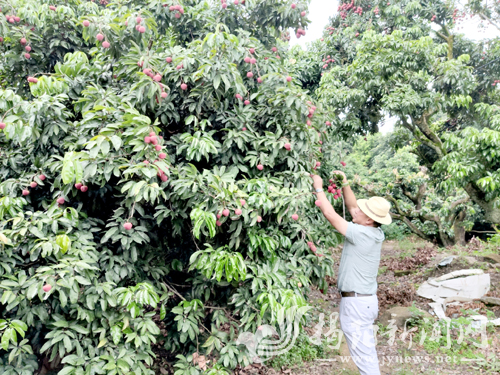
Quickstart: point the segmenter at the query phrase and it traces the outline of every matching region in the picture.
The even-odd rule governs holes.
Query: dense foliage
[[[245,346],[235,344],[238,332],[255,330],[259,324],[279,322],[297,308],[308,305],[303,295],[311,284],[326,288],[325,276],[332,275],[332,261],[320,248],[339,243],[313,204],[309,174],[321,159],[321,143],[330,137],[323,109],[314,107],[311,97],[295,82],[281,37],[288,27],[301,28],[307,26],[306,2],[300,1],[294,10],[287,1],[247,1],[237,5],[204,1],[167,2],[134,0],[114,3],[73,0],[69,1],[2,0],[0,18],[1,53],[0,130],[0,374],[29,374],[60,369],[59,375],[91,373],[120,374],[151,374],[173,360],[178,374],[224,371],[252,361]],[[315,254],[306,243],[310,241],[319,247]]]
[[[455,227],[445,236],[440,236],[441,244],[463,243],[467,224],[473,218],[464,203],[470,200],[481,209],[486,221],[492,224],[500,224],[500,159],[497,150],[500,144],[500,133],[498,111],[499,92],[497,88],[500,74],[498,38],[479,42],[468,39],[460,30],[460,21],[468,15],[469,8],[461,9],[452,2],[402,1],[363,1],[340,3],[338,13],[326,29],[322,41],[316,42],[314,49],[324,52],[313,66],[324,64],[317,94],[319,101],[336,112],[331,121],[336,132],[346,138],[355,133],[377,132],[386,115],[397,119],[396,128],[400,137],[396,143],[398,147],[408,147],[418,158],[418,164],[427,169],[430,180],[441,196],[457,198],[449,202],[451,210],[444,226]],[[432,221],[439,226],[434,214],[428,215],[418,202],[422,181],[413,180],[404,190],[400,184],[392,194],[401,196],[406,195],[415,206],[399,210],[395,201],[394,217],[410,224],[411,220]]]

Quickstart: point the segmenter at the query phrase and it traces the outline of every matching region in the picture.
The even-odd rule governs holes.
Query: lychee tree
[[[337,133],[347,137],[354,132],[361,134],[377,130],[386,113],[398,119],[397,126],[411,143],[412,150],[419,158],[419,164],[428,168],[434,186],[440,194],[452,196],[463,188],[471,202],[481,207],[486,221],[492,224],[500,223],[499,164],[497,149],[500,138],[497,117],[498,89],[500,66],[498,62],[498,37],[486,42],[470,40],[461,33],[460,22],[468,15],[467,10],[447,2],[405,1],[363,2],[361,12],[349,2],[340,5],[342,13],[332,21],[331,29],[324,32],[323,43],[334,49],[326,52],[341,63],[330,63],[323,75],[320,87],[316,92],[320,102],[336,111],[332,123]],[[349,50],[341,45],[346,40],[354,45],[352,58],[342,60],[342,52]],[[457,200],[450,203],[452,207],[466,209],[458,195]],[[413,198],[420,188],[414,185],[409,193]],[[453,238],[464,238],[462,234]],[[418,209],[412,215],[419,215]],[[361,27],[360,35],[355,35]]]
[[[221,373],[252,361],[244,345],[236,345],[237,333],[255,330],[261,323],[276,324],[285,315],[307,304],[305,293],[313,284],[326,291],[334,262],[323,249],[337,243],[337,238],[315,208],[309,174],[322,158],[321,142],[330,136],[324,112],[299,85],[285,62],[288,53],[282,39],[284,29],[306,27],[306,2],[261,1],[197,2],[124,1],[119,3],[72,1],[0,0],[1,74],[0,107],[0,374],[26,374],[58,370],[60,375],[87,373],[118,374],[152,374],[175,361],[176,374]]]

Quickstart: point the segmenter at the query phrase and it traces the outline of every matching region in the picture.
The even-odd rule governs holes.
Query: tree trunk
[[[494,208],[494,201],[485,201],[485,193],[483,192],[471,183],[470,183],[465,186],[465,189],[469,195],[472,201],[476,203],[484,210],[485,220],[491,223],[496,224],[500,224],[500,208]]]
[[[454,240],[455,244],[458,244],[463,246],[466,245],[465,234],[465,229],[463,225],[463,221],[464,221],[466,216],[466,212],[465,211],[461,211],[457,216],[455,221],[453,225],[454,231]]]

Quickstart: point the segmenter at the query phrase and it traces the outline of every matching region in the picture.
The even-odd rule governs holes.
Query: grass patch
[[[400,258],[405,258],[414,256],[418,248],[425,246],[427,242],[417,237],[411,236],[413,237],[407,237],[404,239],[398,242],[398,245],[400,252],[399,254]]]
[[[270,360],[269,365],[278,370],[282,369],[282,367],[290,367],[295,366],[321,358],[326,358],[327,349],[328,351],[326,340],[322,340],[321,345],[315,345],[310,342],[308,337],[305,333],[301,333],[297,338],[294,346],[287,352],[275,357]]]

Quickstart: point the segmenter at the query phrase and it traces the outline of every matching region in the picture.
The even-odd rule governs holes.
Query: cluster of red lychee
[[[307,103],[309,107],[308,110],[309,112],[307,116],[310,120],[312,118],[317,108],[309,101]],[[311,126],[310,121],[308,121],[307,125],[310,126]]]
[[[353,9],[354,9],[354,13],[361,15],[363,10],[360,6],[356,7],[354,4],[354,0],[350,0],[352,1],[349,3],[343,3],[338,7],[338,11],[342,19],[345,19],[347,16],[349,11]]]
[[[430,21],[432,22],[436,19],[436,15],[434,15],[432,16]]]
[[[103,39],[105,39],[105,36],[103,34],[99,33],[96,35],[96,39],[99,41],[105,41],[101,43],[103,48],[108,48],[110,47],[110,43],[106,40]]]
[[[336,61],[329,55],[326,57],[328,58],[321,60],[325,63],[322,68],[325,69],[327,69],[330,63],[334,63]]]
[[[150,144],[154,147],[157,152],[161,151],[163,147],[159,143],[159,139],[164,139],[162,138],[164,137],[160,136],[157,137],[154,131],[151,131],[148,135],[144,137],[144,141],[146,144]],[[167,155],[163,152],[159,152],[158,157],[160,159],[165,159]],[[144,163],[149,164],[149,161],[145,160]],[[168,178],[164,180],[162,177],[162,181],[166,181]]]
[[[146,29],[146,27],[142,25],[143,18],[142,18],[139,16],[137,16],[136,19],[136,25],[135,29],[140,33],[145,33]]]
[[[27,81],[31,83],[37,83],[38,81],[38,79],[34,77],[31,77],[31,76],[27,78]]]
[[[305,36],[306,35],[306,31],[300,28],[298,28],[296,32],[296,35],[297,39],[300,39],[301,36]]]
[[[329,30],[329,35],[332,35],[333,33],[336,29],[333,27],[329,26],[325,28],[327,29],[325,30]]]
[[[178,19],[180,18],[183,13],[184,15],[184,8],[180,5],[173,5],[169,7],[169,11],[175,12],[174,17]]]
[[[379,15],[380,10],[379,10],[378,6],[373,9],[375,10],[373,10],[375,15]]]
[[[237,94],[236,93],[235,98],[239,100],[243,100],[243,96],[239,94]],[[244,99],[244,104],[247,105],[251,104],[250,103],[250,102],[247,98],[245,101]],[[241,129],[244,130],[246,130],[246,128]]]
[[[228,208],[224,208],[222,211],[218,212],[216,216],[217,218],[216,225],[220,227],[223,223],[219,220],[222,216],[227,217],[230,215],[230,211]],[[234,214],[238,216],[242,214],[242,208],[238,208],[234,210]],[[246,203],[245,199],[240,199],[240,203],[241,207],[244,207]],[[261,222],[263,220],[262,219],[259,215],[257,218],[257,222]]]
[[[317,253],[317,249],[313,242],[309,241],[308,240],[307,244],[311,251],[317,255],[317,256],[322,257],[323,255],[324,254]]]
[[[342,191],[337,185],[332,178],[329,181],[330,185],[328,187],[328,193],[334,194],[333,198],[336,200],[340,198],[342,195]]]
[[[27,45],[28,43],[27,39],[23,37],[23,38],[19,39],[21,40],[19,41],[22,46],[24,46],[25,51],[24,56],[26,59],[30,59],[31,57],[30,53],[28,53],[32,51],[32,49],[30,45]],[[1,40],[3,43],[3,38],[0,38]]]
[[[30,191],[26,188],[22,190],[22,195],[25,196],[29,195],[30,193]],[[33,181],[30,183],[30,187],[32,188],[36,188],[38,186],[37,182]],[[46,179],[46,176],[43,174],[41,174],[37,177],[42,181]],[[0,125],[3,124],[2,122]]]
[[[86,192],[88,190],[88,186],[84,185],[83,184],[79,182],[80,183],[75,183],[74,187],[78,190],[80,190],[82,192]]]

